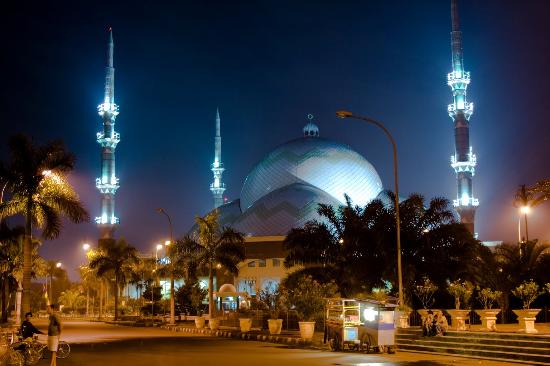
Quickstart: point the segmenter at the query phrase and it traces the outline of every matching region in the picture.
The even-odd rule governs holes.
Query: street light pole
[[[382,123],[369,117],[355,115],[351,112],[347,111],[337,111],[336,114],[338,118],[350,118],[364,121],[374,125],[382,129],[392,144],[393,154],[394,185],[395,196],[394,203],[395,207],[396,229],[397,251],[398,281],[399,305],[404,306],[403,289],[402,269],[401,250],[400,223],[399,206],[398,170],[397,147],[395,140],[391,134]]]
[[[174,278],[174,273],[173,260],[169,255],[170,264],[169,262],[170,272],[170,325],[175,325],[175,292],[174,287],[175,283]],[[170,237],[170,244],[173,248],[174,243],[173,240],[173,231],[172,222],[170,217],[164,209],[158,207],[157,212],[165,215],[167,218],[169,223]],[[168,248],[168,251],[171,252],[171,248]]]

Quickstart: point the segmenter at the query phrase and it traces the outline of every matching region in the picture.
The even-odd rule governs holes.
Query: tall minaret
[[[103,103],[98,106],[98,114],[102,117],[103,125],[102,131],[97,133],[97,141],[101,147],[101,177],[96,179],[96,186],[99,190],[101,194],[101,216],[95,218],[95,220],[100,230],[100,239],[106,239],[113,238],[114,231],[120,220],[115,215],[115,196],[116,192],[119,187],[119,180],[116,176],[115,167],[115,149],[120,140],[120,134],[114,131],[115,120],[120,111],[114,100],[114,77],[113,56],[114,46],[112,33],[112,29],[109,27],[109,38],[107,60],[104,97]]]
[[[468,85],[470,82],[470,73],[465,71],[463,58],[462,35],[460,29],[457,4],[457,0],[451,0],[451,10],[452,24],[451,41],[452,49],[452,63],[453,71],[447,75],[447,83],[451,87],[453,95],[453,103],[448,105],[448,113],[454,123],[455,135],[455,153],[451,158],[451,166],[455,171],[457,178],[457,199],[453,200],[453,204],[460,216],[461,222],[467,226],[468,230],[474,234],[474,228],[475,212],[479,202],[473,195],[472,179],[475,173],[476,160],[476,156],[473,154],[469,139],[469,120],[473,112],[473,103],[469,103],[466,98]]]
[[[222,175],[225,170],[221,161],[221,145],[220,120],[219,109],[217,109],[216,114],[216,124],[215,147],[215,152],[214,161],[211,166],[211,170],[214,176],[214,180],[210,187],[210,191],[212,192],[214,200],[214,209],[224,204],[224,200],[223,196],[225,189],[225,185],[222,181]]]

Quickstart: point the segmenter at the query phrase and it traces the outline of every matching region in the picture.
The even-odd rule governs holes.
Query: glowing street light
[[[59,268],[63,265],[62,264],[61,262],[57,262],[56,265],[57,268]]]
[[[164,244],[166,247],[170,245],[171,243],[171,241],[170,240],[166,240],[164,243]]]
[[[528,223],[527,216],[530,212],[531,210],[529,206],[522,206],[520,209],[520,213],[524,215],[525,233],[525,239],[527,243],[529,241],[528,232]]]
[[[86,243],[85,242],[82,246],[82,247],[84,251],[88,251],[90,248],[90,244]]]
[[[404,306],[403,287],[402,271],[401,250],[400,227],[399,204],[398,173],[397,147],[394,138],[384,125],[380,122],[369,117],[355,115],[349,111],[337,111],[336,116],[343,119],[348,118],[358,119],[376,126],[384,131],[391,143],[393,151],[393,160],[395,200],[394,202],[395,208],[396,230],[397,254],[398,285],[399,301],[399,306]]]
[[[159,244],[156,245],[156,248],[157,252],[163,248],[163,245],[159,243]]]

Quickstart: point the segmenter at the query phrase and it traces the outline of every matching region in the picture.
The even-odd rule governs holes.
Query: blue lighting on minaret
[[[474,198],[473,192],[472,179],[475,173],[475,167],[477,163],[475,154],[473,154],[469,139],[469,120],[473,112],[473,103],[467,101],[467,88],[470,82],[470,73],[464,69],[462,38],[459,22],[457,0],[451,0],[452,32],[451,30],[452,60],[453,71],[447,75],[447,83],[451,88],[453,96],[453,103],[449,104],[448,109],[449,115],[454,122],[455,134],[455,153],[451,158],[451,166],[455,171],[457,178],[457,198],[453,200],[453,204],[460,216],[461,222],[466,225],[471,232],[474,233],[474,224],[476,207],[479,205],[478,199]]]
[[[119,113],[119,109],[114,100],[114,75],[113,58],[114,46],[112,33],[112,29],[109,29],[108,55],[107,60],[104,97],[103,103],[98,106],[98,114],[102,117],[103,125],[103,130],[97,133],[97,141],[101,147],[101,177],[96,179],[96,186],[101,194],[101,216],[94,218],[100,229],[102,239],[113,238],[113,233],[119,220],[115,215],[115,196],[116,192],[119,187],[119,180],[116,176],[115,165],[115,149],[120,140],[120,134],[114,131],[115,119]]]
[[[216,114],[216,124],[215,147],[215,152],[214,161],[211,166],[211,170],[213,173],[214,179],[210,186],[210,191],[212,192],[214,200],[214,209],[224,204],[224,200],[223,196],[225,189],[225,185],[222,181],[222,175],[225,169],[221,160],[221,133],[220,120],[219,109],[217,109]]]

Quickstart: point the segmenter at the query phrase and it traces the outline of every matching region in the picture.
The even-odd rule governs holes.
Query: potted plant
[[[426,276],[424,276],[422,282],[415,286],[413,291],[414,293],[420,301],[424,309],[417,310],[423,320],[425,319],[428,313],[428,308],[434,304],[435,300],[433,296],[436,291],[437,291],[438,287]]]
[[[203,312],[202,310],[198,310],[197,313],[197,315],[194,320],[195,321],[195,325],[197,329],[203,329],[205,325],[205,317],[203,316]]]
[[[277,285],[276,286],[273,282],[269,282],[265,289],[259,292],[259,299],[265,306],[269,312],[268,327],[270,334],[277,335],[281,333],[282,329],[282,324],[283,320],[279,316],[281,310],[282,310],[284,302],[282,292]]]
[[[482,322],[482,330],[487,331],[496,331],[496,321],[498,313],[502,310],[498,309],[493,309],[493,305],[502,295],[502,291],[493,291],[489,288],[484,288],[479,291],[477,298],[484,308],[483,310],[474,310],[479,315]]]
[[[517,315],[520,326],[518,332],[527,333],[537,333],[538,331],[535,327],[536,316],[540,311],[542,309],[530,309],[531,304],[544,292],[539,292],[539,286],[532,280],[528,281],[525,281],[514,290],[512,290],[512,294],[522,300],[523,304],[523,310],[512,310]]]
[[[208,324],[210,329],[214,331],[219,329],[220,323],[220,319],[212,316],[209,318],[209,322]]]
[[[451,309],[446,311],[451,315],[452,324],[456,331],[466,330],[466,320],[468,315],[470,311],[460,309],[461,304],[466,304],[468,303],[473,292],[474,285],[468,281],[461,282],[461,280],[459,279],[448,284],[447,291],[454,297],[455,301],[455,309]]]
[[[397,309],[396,316],[397,314],[397,327],[400,328],[408,328],[410,327],[409,320],[412,310],[408,305],[404,304],[405,305],[400,305]]]
[[[322,319],[324,315],[325,298],[335,296],[337,292],[337,287],[334,282],[322,284],[315,280],[309,275],[305,275],[298,279],[294,288],[287,288],[288,295],[287,297],[289,305],[295,309],[298,315],[300,332],[301,338],[309,342],[313,337],[316,319]]]

